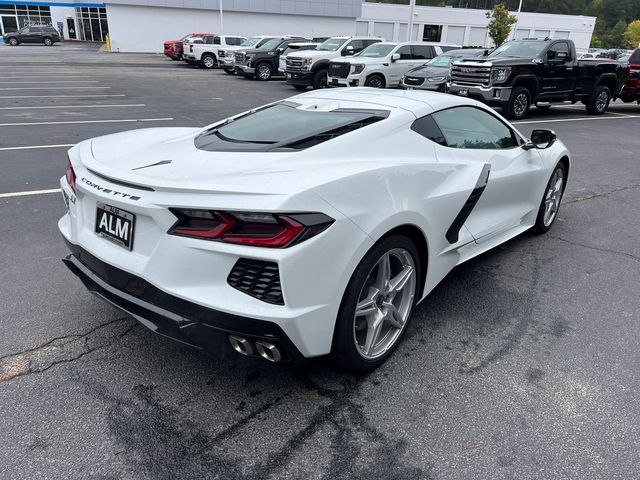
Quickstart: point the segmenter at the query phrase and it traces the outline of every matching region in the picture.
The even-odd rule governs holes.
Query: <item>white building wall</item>
[[[210,10],[107,4],[107,13],[112,51],[129,52],[161,52],[165,40],[182,38],[186,34],[192,32],[221,33],[219,12]],[[318,37],[355,34],[356,25],[354,18],[321,16],[236,12],[223,12],[224,34],[245,36],[260,35],[281,35],[285,34],[312,37]]]
[[[74,25],[76,21],[75,18],[75,8],[71,7],[52,6],[50,9],[51,12],[52,24],[57,30],[59,22],[63,24],[63,31],[64,39],[67,40],[69,39],[69,34],[67,26],[67,18],[71,18],[74,19]]]
[[[492,46],[492,42],[486,33],[487,19],[484,10],[415,6],[414,27],[410,40],[422,40],[423,25],[443,25],[441,41],[449,43],[460,43],[454,40],[463,38],[463,45]],[[529,12],[521,12],[516,27],[517,38],[548,36],[560,38],[568,38],[574,41],[579,51],[586,51],[589,47],[596,21],[595,17],[533,13]],[[361,16],[357,21],[369,23],[368,34],[375,34],[377,22],[392,22],[394,26],[393,40],[405,42],[410,10],[406,5],[363,3]]]

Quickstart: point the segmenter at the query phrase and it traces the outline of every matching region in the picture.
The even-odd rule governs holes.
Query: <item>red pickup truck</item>
[[[640,48],[637,48],[631,55],[628,62],[629,64],[629,71],[625,81],[624,87],[620,96],[621,100],[626,103],[636,101],[640,104]]]
[[[209,35],[205,33],[191,33],[186,35],[182,38],[178,40],[169,40],[164,42],[164,54],[173,60],[177,61],[182,59],[183,53],[183,41],[190,37]]]

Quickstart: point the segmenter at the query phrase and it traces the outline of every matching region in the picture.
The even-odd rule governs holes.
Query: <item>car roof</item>
[[[401,109],[412,113],[418,117],[424,116],[436,111],[455,106],[465,105],[476,106],[478,102],[467,98],[423,90],[384,90],[366,87],[351,87],[347,88],[340,88],[315,90],[291,97],[290,100],[295,101],[301,100],[305,102],[311,103],[315,100],[354,103],[359,103],[358,108],[367,108],[378,109],[383,108],[393,110]]]

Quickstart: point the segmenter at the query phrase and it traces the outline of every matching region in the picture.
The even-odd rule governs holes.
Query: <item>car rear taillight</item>
[[[189,45],[190,53],[194,52],[193,51],[193,44],[191,44]]]
[[[75,194],[76,192],[76,175],[70,160],[69,159],[66,168],[66,172],[65,176],[67,181],[69,185],[72,189]]]
[[[275,248],[285,248],[306,240],[322,232],[333,223],[334,219],[320,213],[306,213],[278,214],[254,212],[233,212],[195,209],[182,209],[174,208],[170,211],[179,219],[168,232],[169,234],[236,244]]]

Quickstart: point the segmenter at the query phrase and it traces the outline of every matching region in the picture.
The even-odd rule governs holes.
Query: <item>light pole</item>
[[[513,38],[515,41],[516,37],[517,27],[520,13],[521,11],[523,0],[520,0],[516,18],[516,22],[514,26],[514,31]]]
[[[411,41],[412,32],[414,23],[414,13],[416,0],[410,0],[410,11],[409,13],[410,17],[408,23],[407,37],[406,41]]]
[[[219,0],[219,4],[220,20],[220,35],[223,35],[224,33],[223,11],[223,0]]]

